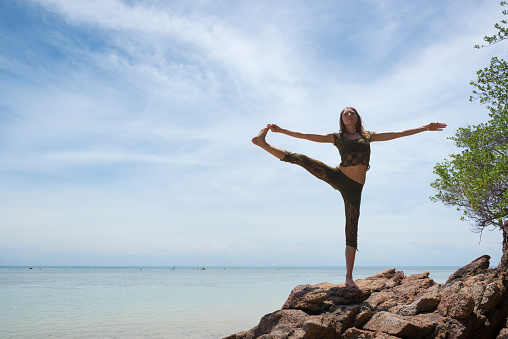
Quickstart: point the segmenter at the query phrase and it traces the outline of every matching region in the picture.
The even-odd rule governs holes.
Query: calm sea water
[[[280,309],[293,288],[301,284],[316,284],[321,282],[342,283],[345,275],[344,267],[208,267],[204,270],[188,267],[68,267],[0,267],[0,338],[219,338],[254,327],[263,315]],[[398,267],[407,275],[429,271],[436,282],[442,283],[459,267]],[[386,269],[381,267],[356,267],[355,279],[365,278]]]

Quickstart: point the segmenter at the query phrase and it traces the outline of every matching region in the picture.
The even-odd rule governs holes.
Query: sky
[[[298,166],[282,162],[252,144],[250,139],[270,122],[285,128],[312,133],[338,132],[338,115],[345,106],[356,106],[367,130],[379,132],[411,128],[437,121],[449,124],[444,132],[428,132],[372,145],[371,165],[363,191],[356,266],[462,266],[484,254],[492,256],[491,265],[496,266],[501,256],[501,232],[496,229],[474,234],[455,208],[431,201],[434,165],[461,151],[449,139],[458,128],[487,121],[489,112],[478,102],[469,102],[477,70],[487,66],[492,56],[506,57],[506,45],[500,44],[478,50],[473,47],[495,31],[494,24],[503,18],[498,1],[477,0],[443,1],[288,1],[36,0],[18,1],[0,0],[0,265],[162,266],[344,266],[344,205],[339,193]],[[269,133],[267,140],[278,147],[307,155],[334,166],[341,162],[336,147]]]

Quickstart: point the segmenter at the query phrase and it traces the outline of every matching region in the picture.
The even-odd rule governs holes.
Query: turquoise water
[[[0,267],[0,338],[219,338],[254,327],[263,315],[280,309],[294,287],[301,284],[314,284],[322,282],[342,283],[345,275],[344,267],[206,267],[205,270],[189,267],[85,267]],[[407,275],[429,271],[436,282],[442,283],[459,267],[399,267]],[[355,279],[365,278],[386,269],[381,267],[355,267]]]

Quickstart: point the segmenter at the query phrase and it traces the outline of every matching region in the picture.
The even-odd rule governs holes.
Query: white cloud
[[[473,2],[442,4],[438,7],[416,4],[402,6],[391,2],[354,4],[263,3],[198,2],[188,3],[97,1],[35,1],[33,18],[43,17],[40,44],[31,44],[39,57],[0,53],[0,69],[9,70],[14,81],[2,82],[2,138],[8,146],[1,151],[0,170],[4,173],[0,227],[5,235],[0,242],[15,252],[31,247],[42,253],[74,251],[78,253],[144,256],[148,258],[189,258],[239,264],[268,264],[277,256],[279,264],[342,264],[343,222],[342,202],[337,193],[298,167],[278,161],[252,145],[249,139],[265,124],[273,121],[291,129],[325,133],[338,130],[337,115],[342,106],[357,105],[368,129],[380,131],[407,128],[437,120],[449,123],[447,132],[426,133],[393,142],[373,144],[372,166],[363,196],[361,241],[366,245],[357,259],[363,264],[397,261],[396,251],[414,248],[407,260],[420,258],[424,252],[428,263],[436,264],[441,256],[431,254],[433,234],[450,225],[463,227],[456,217],[426,220],[420,216],[442,211],[428,200],[433,165],[455,149],[446,139],[457,127],[483,120],[478,104],[467,103],[470,79],[501,47],[477,51],[471,48],[493,22],[490,15],[499,11],[496,6]],[[338,161],[337,149],[271,134],[270,142],[333,164]],[[463,251],[451,233],[441,233],[458,252]],[[414,221],[416,229],[429,232],[403,233],[406,223]],[[434,245],[438,254],[448,248],[446,241]],[[489,241],[486,250],[498,251],[497,245]],[[462,264],[460,256],[452,256],[450,263]],[[427,239],[417,245],[412,239]],[[52,56],[45,48],[57,50]],[[391,244],[394,236],[400,246]],[[387,232],[382,236],[374,227]],[[464,245],[472,239],[464,236]]]

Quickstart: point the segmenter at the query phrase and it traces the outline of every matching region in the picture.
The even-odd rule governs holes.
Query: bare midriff
[[[365,184],[367,168],[369,166],[363,165],[359,165],[344,167],[339,165],[336,167],[340,170],[347,176],[351,179],[361,184]]]

